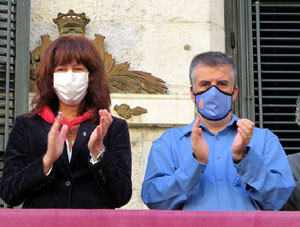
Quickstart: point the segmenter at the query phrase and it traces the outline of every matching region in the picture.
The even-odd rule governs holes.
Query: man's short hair
[[[211,52],[206,52],[196,55],[193,59],[191,63],[189,73],[189,77],[192,88],[194,87],[195,76],[195,72],[198,65],[210,66],[214,67],[217,66],[230,65],[232,69],[232,73],[231,73],[233,85],[235,85],[235,84],[237,80],[237,66],[234,62],[232,56],[229,55],[225,53],[220,52],[216,52],[210,51]]]

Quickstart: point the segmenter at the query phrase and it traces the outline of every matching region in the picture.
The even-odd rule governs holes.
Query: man
[[[270,130],[255,128],[253,122],[247,119],[240,119],[232,113],[232,102],[236,99],[238,92],[238,87],[236,84],[237,70],[231,56],[218,52],[208,52],[197,55],[193,60],[190,67],[191,97],[198,109],[198,116],[190,125],[167,130],[159,139],[153,142],[149,157],[144,181],[142,187],[142,199],[147,206],[152,209],[214,210],[279,210],[287,200],[294,187],[294,183],[291,171],[286,156],[278,139]]]
[[[289,211],[299,211],[300,209],[300,153],[296,153],[294,154],[288,155],[288,160],[292,171],[296,186],[294,190],[288,200],[284,206],[282,210]],[[296,122],[300,127],[300,98],[297,99],[296,116]]]

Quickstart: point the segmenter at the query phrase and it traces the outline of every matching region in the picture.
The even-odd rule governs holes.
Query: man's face
[[[234,88],[234,92],[232,97],[234,102],[235,98],[236,99],[238,91],[238,87],[237,86],[233,87],[233,83],[231,75],[232,69],[230,65],[214,66],[198,65],[195,72],[194,88],[194,92],[195,94],[203,91],[208,89],[209,88],[214,85],[218,87],[221,90],[227,93],[232,93],[232,92]],[[195,98],[193,93],[191,90],[191,96],[193,101],[195,102]]]

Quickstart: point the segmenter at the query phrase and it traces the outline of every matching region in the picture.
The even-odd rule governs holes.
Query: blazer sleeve
[[[108,131],[104,139],[104,143],[106,150],[103,159],[95,165],[90,164],[97,179],[104,185],[104,189],[107,197],[107,201],[111,206],[116,208],[120,207],[124,205],[130,200],[132,193],[131,170],[131,166],[132,162],[131,157],[131,151],[129,134],[128,127],[126,121],[115,117],[114,118],[113,122]]]
[[[293,175],[296,186],[282,210],[289,211],[300,211],[300,153],[296,153],[287,156]]]
[[[29,140],[25,123],[27,121],[31,120],[22,115],[17,117],[15,121],[14,125],[10,134],[4,156],[4,165],[2,179],[0,183],[0,195],[3,200],[8,204],[12,206],[16,206],[21,204],[28,196],[31,192],[32,193],[45,185],[50,182],[50,179],[44,174],[43,169],[42,156],[31,160],[29,152],[30,152]]]

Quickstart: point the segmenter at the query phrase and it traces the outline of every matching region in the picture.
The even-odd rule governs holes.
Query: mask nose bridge
[[[72,70],[69,70],[65,73],[64,80],[66,84],[67,86],[68,84],[68,86],[73,84],[74,80],[73,78],[73,74]]]
[[[73,73],[72,69],[67,69],[69,70],[65,73],[68,75],[72,75]]]
[[[217,85],[212,85],[210,89],[210,92],[212,96],[216,97],[217,93],[217,89],[218,90],[216,86]]]

